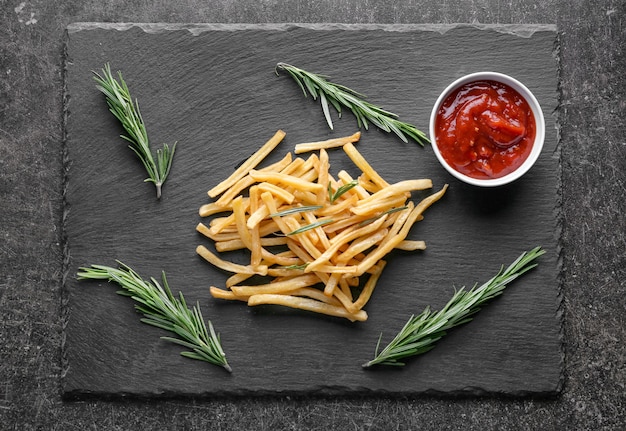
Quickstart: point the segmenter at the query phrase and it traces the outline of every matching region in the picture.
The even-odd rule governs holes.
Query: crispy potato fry
[[[294,195],[283,189],[273,184],[267,183],[268,182],[258,183],[258,187],[261,192],[268,192],[272,193],[276,197],[282,199],[285,203],[289,204],[293,203],[294,199],[295,199]]]
[[[241,239],[234,239],[232,240],[215,242],[215,247],[218,252],[224,252],[245,249],[243,248],[247,248]],[[264,247],[279,246],[287,244],[287,238],[283,237],[260,237],[261,246]]]
[[[424,250],[427,245],[422,241],[406,239],[412,226],[423,218],[424,211],[444,195],[447,186],[415,204],[411,199],[412,192],[432,188],[432,181],[428,179],[407,180],[388,184],[354,147],[361,134],[296,145],[295,153],[314,152],[305,159],[298,157],[292,160],[290,152],[279,162],[264,168],[256,169],[284,136],[280,131],[228,178],[209,191],[211,198],[221,194],[216,202],[202,205],[199,211],[200,217],[212,217],[207,224],[199,223],[195,230],[214,241],[217,254],[245,250],[249,255],[249,264],[239,264],[222,259],[200,244],[195,251],[209,263],[232,274],[226,281],[224,289],[210,285],[210,294],[217,299],[242,301],[250,305],[275,304],[358,321],[367,320],[367,314],[363,309],[372,297],[386,264],[385,256],[395,249],[407,251]],[[330,156],[327,150],[340,147],[361,172],[356,182],[346,171],[339,171],[336,180],[330,172]]]
[[[321,189],[317,193],[317,204],[322,205],[326,202],[327,189],[329,182],[329,159],[328,154],[325,149],[321,149],[319,158],[318,171],[317,183],[321,185]]]
[[[363,173],[374,182],[378,187],[383,188],[390,186],[371,166],[366,160],[360,153],[352,143],[348,143],[343,146],[344,151],[348,156]]]
[[[369,300],[380,277],[387,262],[381,259],[377,264],[377,268],[370,276],[365,285],[358,298],[352,305],[348,307],[348,311],[352,313],[356,313],[357,311],[362,309]]]
[[[361,200],[356,206],[361,206],[368,204],[377,200],[381,200],[399,195],[403,195],[408,192],[428,189],[432,187],[432,181],[429,179],[422,179],[418,180],[405,180],[386,187],[370,196]]]
[[[360,131],[353,134],[353,135],[344,137],[328,139],[328,140],[304,143],[297,144],[295,147],[294,153],[297,154],[314,151],[318,151],[324,149],[329,149],[333,148],[340,147],[348,143],[353,143],[359,141],[361,135]]]
[[[360,310],[356,313],[350,313],[343,307],[330,304],[317,300],[290,295],[270,294],[252,295],[248,300],[248,306],[254,306],[264,304],[272,304],[285,306],[337,317],[343,317],[353,321],[363,321],[367,320],[367,314],[364,310]]]
[[[242,265],[222,260],[211,252],[205,247],[200,245],[196,248],[196,252],[202,257],[210,263],[219,268],[232,273],[255,274],[262,275],[266,275],[268,270],[267,266],[259,266],[255,268],[250,265]]]
[[[333,256],[337,253],[341,246],[353,240],[369,234],[377,230],[384,221],[386,216],[384,216],[375,222],[360,228],[352,230],[348,229],[343,232],[331,240],[331,246],[328,248],[318,257],[305,268],[305,272],[309,272],[314,270],[323,264],[330,261]]]
[[[262,285],[238,286],[232,286],[231,289],[237,296],[248,296],[258,294],[272,294],[289,292],[299,288],[312,286],[320,282],[319,278],[313,274],[307,274],[298,276],[281,281],[274,282]]]
[[[406,251],[424,250],[426,249],[426,245],[424,241],[412,240],[404,240],[399,243],[396,247],[398,249]]]
[[[248,297],[237,296],[233,291],[229,290],[221,289],[214,286],[210,286],[209,290],[211,295],[215,298],[219,299],[230,300],[248,301]]]
[[[218,205],[215,203],[210,203],[208,204],[202,205],[199,210],[199,215],[202,217],[208,217],[215,214],[229,211],[232,208]]]
[[[275,184],[281,184],[285,186],[293,187],[298,190],[315,192],[325,188],[319,184],[310,182],[298,177],[282,173],[265,172],[252,170],[249,175],[256,181],[263,181]]]
[[[291,291],[289,295],[296,296],[307,297],[313,299],[332,305],[336,306],[340,306],[341,302],[337,298],[325,296],[323,292],[318,289],[306,287],[305,288],[301,288]]]
[[[225,191],[215,203],[219,206],[226,206],[241,192],[256,182],[248,174],[239,180],[231,187]],[[288,153],[283,159],[278,162],[261,169],[259,171],[268,172],[280,172],[293,163],[291,153]]]
[[[383,197],[377,200],[369,201],[365,203],[360,202],[350,209],[353,214],[372,217],[393,209],[402,207],[406,201],[407,197],[405,196],[395,196]]]
[[[248,173],[252,169],[265,159],[271,152],[283,139],[286,134],[283,130],[278,130],[271,139],[267,141],[264,145],[240,166],[226,179],[208,191],[208,195],[213,198],[217,196],[225,191]]]
[[[239,284],[248,279],[252,277],[254,274],[235,273],[227,279],[225,284],[228,289],[234,285],[235,285]],[[269,273],[269,268],[268,271]]]

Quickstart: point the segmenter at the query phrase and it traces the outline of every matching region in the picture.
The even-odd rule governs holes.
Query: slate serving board
[[[512,395],[556,393],[562,385],[562,355],[560,337],[559,160],[554,112],[558,106],[555,28],[550,26],[277,25],[185,25],[77,23],[67,29],[65,82],[66,92],[65,319],[63,393],[69,398],[92,395],[199,396],[279,394],[449,394],[502,393]],[[393,254],[367,310],[369,321],[357,323],[272,306],[254,308],[212,299],[207,291],[210,284],[222,286],[228,275],[216,270],[195,254],[197,244],[211,244],[195,231],[200,206],[210,201],[206,193],[280,128],[288,135],[268,161],[277,160],[297,143],[354,133],[357,124],[349,113],[336,120],[334,132],[327,127],[318,103],[306,98],[287,74],[274,74],[276,62],[284,62],[327,75],[427,131],[431,107],[444,87],[462,74],[485,70],[507,73],[521,80],[533,91],[543,108],[547,126],[545,149],[535,167],[521,180],[505,188],[482,190],[459,183],[439,166],[430,147],[417,146],[375,129],[364,131],[358,148],[389,183],[411,178],[432,178],[435,190],[448,183],[448,194],[426,212],[424,220],[414,227],[410,237],[427,241],[427,251]],[[166,272],[173,292],[182,291],[189,303],[198,303],[220,333],[233,372],[179,356],[180,347],[159,339],[165,332],[141,323],[130,299],[116,295],[117,285],[75,280],[78,267],[96,263],[114,265],[117,258],[147,277]],[[361,364],[371,358],[380,332],[387,342],[413,313],[445,305],[456,287],[485,281],[520,254],[539,244],[547,250],[538,268],[509,286],[505,294],[483,309],[471,323],[449,333],[431,353],[410,360],[404,369],[361,369]],[[99,71],[106,61],[122,73],[139,103],[153,144],[179,142],[173,169],[158,202],[152,184],[142,182],[146,172],[118,135],[122,132],[93,83],[92,71]],[[340,151],[331,152],[331,170],[356,171]]]

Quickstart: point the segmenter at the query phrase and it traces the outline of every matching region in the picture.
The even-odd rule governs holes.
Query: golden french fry
[[[377,221],[363,227],[352,230],[346,230],[331,240],[331,246],[305,268],[305,272],[313,271],[321,265],[329,261],[337,252],[341,246],[355,239],[368,234],[377,230],[384,221],[386,216],[383,216]]]
[[[208,204],[202,205],[199,210],[199,215],[202,217],[208,217],[215,214],[229,211],[231,209],[228,207],[221,206],[214,203],[210,203]]]
[[[382,188],[388,187],[389,185],[372,167],[360,153],[352,143],[348,143],[343,146],[344,151],[357,167],[369,178],[377,185]]]
[[[329,139],[327,140],[296,144],[295,148],[294,153],[297,154],[314,151],[318,151],[324,149],[329,149],[343,146],[347,143],[352,143],[356,142],[360,139],[361,133],[357,132],[352,135],[343,137]]]
[[[244,285],[232,286],[231,289],[237,296],[249,296],[257,294],[272,294],[289,292],[299,288],[312,286],[320,282],[319,278],[313,274],[306,274],[287,279],[283,281],[274,282],[262,285]]]
[[[358,201],[358,195],[352,195],[348,198],[341,199],[338,204],[332,204],[320,209],[321,210],[316,211],[317,214],[323,216],[333,216],[333,219],[337,219],[336,215],[339,214],[346,213],[346,216],[350,216],[348,212]]]
[[[210,286],[209,290],[211,295],[215,298],[219,299],[230,300],[248,301],[248,297],[243,297],[235,295],[232,291],[228,290],[220,289],[214,286]]]
[[[432,180],[428,179],[420,179],[416,180],[406,180],[388,186],[366,198],[362,199],[356,206],[360,206],[379,200],[399,195],[413,191],[417,191],[432,188]]]
[[[348,307],[348,311],[354,313],[362,309],[364,305],[368,302],[381,275],[383,270],[386,265],[386,261],[380,260],[377,264],[377,268],[374,273],[371,274],[359,296],[355,302],[350,306]]]
[[[447,184],[440,191],[422,200],[411,212],[397,235],[392,238],[388,238],[387,242],[382,242],[379,247],[369,254],[367,256],[358,266],[357,275],[361,275],[372,267],[378,261],[404,240],[408,234],[411,227],[419,217],[424,210],[441,198],[447,189]]]
[[[269,192],[276,197],[282,199],[286,203],[291,204],[295,199],[294,195],[283,189],[275,185],[266,182],[258,183],[258,187],[261,192]]]
[[[254,180],[247,174],[232,186],[223,192],[222,196],[215,202],[219,206],[227,206],[236,196],[247,188],[254,184]],[[268,172],[279,172],[285,169],[293,163],[291,153],[288,153],[283,159],[278,162],[261,169],[259,171]]]
[[[316,288],[304,287],[289,292],[289,294],[293,296],[306,297],[317,300],[318,301],[337,306],[341,306],[341,302],[337,298],[325,296],[323,292]]]
[[[235,285],[239,284],[252,277],[254,274],[235,273],[226,280],[225,287],[229,288]],[[269,268],[268,271],[269,273]]]
[[[376,214],[402,207],[406,201],[406,196],[391,196],[363,203],[359,202],[355,207],[349,208],[351,212],[357,215],[366,216],[375,216]]]
[[[213,198],[224,192],[226,190],[240,179],[244,177],[249,171],[255,167],[269,155],[274,148],[282,141],[285,135],[285,131],[278,130],[271,139],[267,141],[264,145],[232,173],[228,178],[209,190],[208,195]]]
[[[366,236],[364,236],[356,240],[344,251],[337,257],[337,262],[339,264],[345,263],[357,255],[369,249],[377,244],[384,239],[388,232],[389,229],[381,228]]]
[[[320,150],[317,183],[323,187],[317,192],[317,205],[324,205],[327,198],[327,189],[329,181],[329,160],[328,153],[323,149]]]
[[[424,250],[426,249],[426,245],[424,241],[414,240],[404,240],[399,243],[396,247],[398,249],[406,251]]]
[[[236,273],[251,274],[266,275],[268,270],[267,266],[259,266],[255,268],[250,265],[242,265],[222,260],[211,252],[204,246],[201,245],[196,248],[197,255],[198,254],[210,263],[219,268],[229,272]]]
[[[364,310],[360,310],[356,313],[349,313],[344,307],[332,305],[327,303],[312,299],[288,295],[270,294],[251,295],[248,301],[248,306],[255,306],[263,304],[269,304],[280,305],[333,316],[346,318],[352,321],[363,321],[367,320],[367,314]]]
[[[244,249],[246,247],[241,239],[234,239],[232,240],[215,242],[215,247],[218,252],[225,252]],[[260,237],[261,247],[268,247],[286,245],[287,243],[287,238],[283,237]]]
[[[309,182],[298,177],[282,173],[275,173],[251,170],[250,175],[254,180],[268,182],[274,184],[281,184],[293,187],[298,190],[306,191],[310,191],[314,193],[323,188],[320,184]]]

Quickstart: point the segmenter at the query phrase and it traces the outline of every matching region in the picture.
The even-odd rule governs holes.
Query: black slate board
[[[560,339],[559,159],[554,111],[558,104],[554,27],[548,26],[181,25],[80,23],[68,27],[66,50],[66,234],[65,329],[63,393],[68,397],[91,395],[123,395],[378,394],[462,393],[549,394],[561,390],[562,358]],[[372,129],[364,133],[358,148],[389,182],[422,177],[432,178],[436,189],[449,182],[449,191],[412,231],[412,238],[426,240],[429,249],[418,253],[394,253],[367,310],[370,318],[363,324],[272,307],[253,308],[214,300],[208,295],[208,284],[223,285],[226,276],[195,255],[196,244],[210,244],[195,231],[200,206],[209,201],[206,192],[280,128],[288,133],[272,160],[291,150],[296,143],[352,133],[357,127],[351,114],[337,120],[334,131],[328,130],[318,104],[304,97],[290,77],[273,74],[279,60],[331,76],[334,80],[365,93],[372,100],[426,131],[432,104],[446,85],[463,74],[488,69],[513,75],[527,85],[542,104],[547,125],[545,149],[533,170],[515,185],[485,191],[461,184],[438,166],[431,148],[403,143],[392,135]],[[145,276],[159,276],[164,269],[174,292],[182,291],[189,303],[198,303],[222,335],[223,345],[234,371],[230,375],[223,369],[179,356],[180,347],[158,339],[165,333],[141,323],[130,299],[115,294],[117,285],[74,280],[78,267],[94,263],[113,265],[118,258]],[[547,250],[538,268],[510,286],[504,295],[485,307],[470,324],[452,331],[432,352],[412,360],[402,369],[362,370],[361,364],[371,358],[380,332],[386,342],[410,316],[428,305],[440,309],[458,286],[482,282],[522,253],[538,244]],[[103,96],[95,89],[91,72],[107,63],[121,70],[134,96],[139,99],[152,143],[179,141],[174,165],[160,201],[155,200],[154,186],[142,183],[145,171],[118,137],[122,130],[107,110]],[[340,152],[332,152],[331,170],[353,169]]]

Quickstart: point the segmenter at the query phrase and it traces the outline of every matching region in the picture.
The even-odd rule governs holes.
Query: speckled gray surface
[[[282,2],[276,1],[184,1],[154,4],[111,1],[10,0],[0,4],[0,49],[3,57],[0,66],[0,194],[2,201],[0,208],[0,313],[0,428],[7,429],[187,429],[520,429],[623,430],[626,405],[625,395],[626,329],[624,324],[625,218],[624,203],[626,146],[625,87],[626,57],[621,47],[626,37],[626,11],[623,1],[592,2],[559,0],[546,2],[483,0],[391,4],[386,1],[359,2],[355,0]],[[63,31],[69,23],[81,21],[131,22],[210,22],[233,23],[284,22],[409,23],[556,23],[559,39],[561,105],[557,112],[561,123],[561,146],[563,189],[563,271],[565,382],[560,396],[548,399],[513,399],[496,397],[447,399],[425,397],[395,399],[363,398],[281,398],[226,400],[110,401],[96,400],[65,404],[60,397],[62,328],[61,312],[62,258],[61,240],[62,166],[62,63]]]

